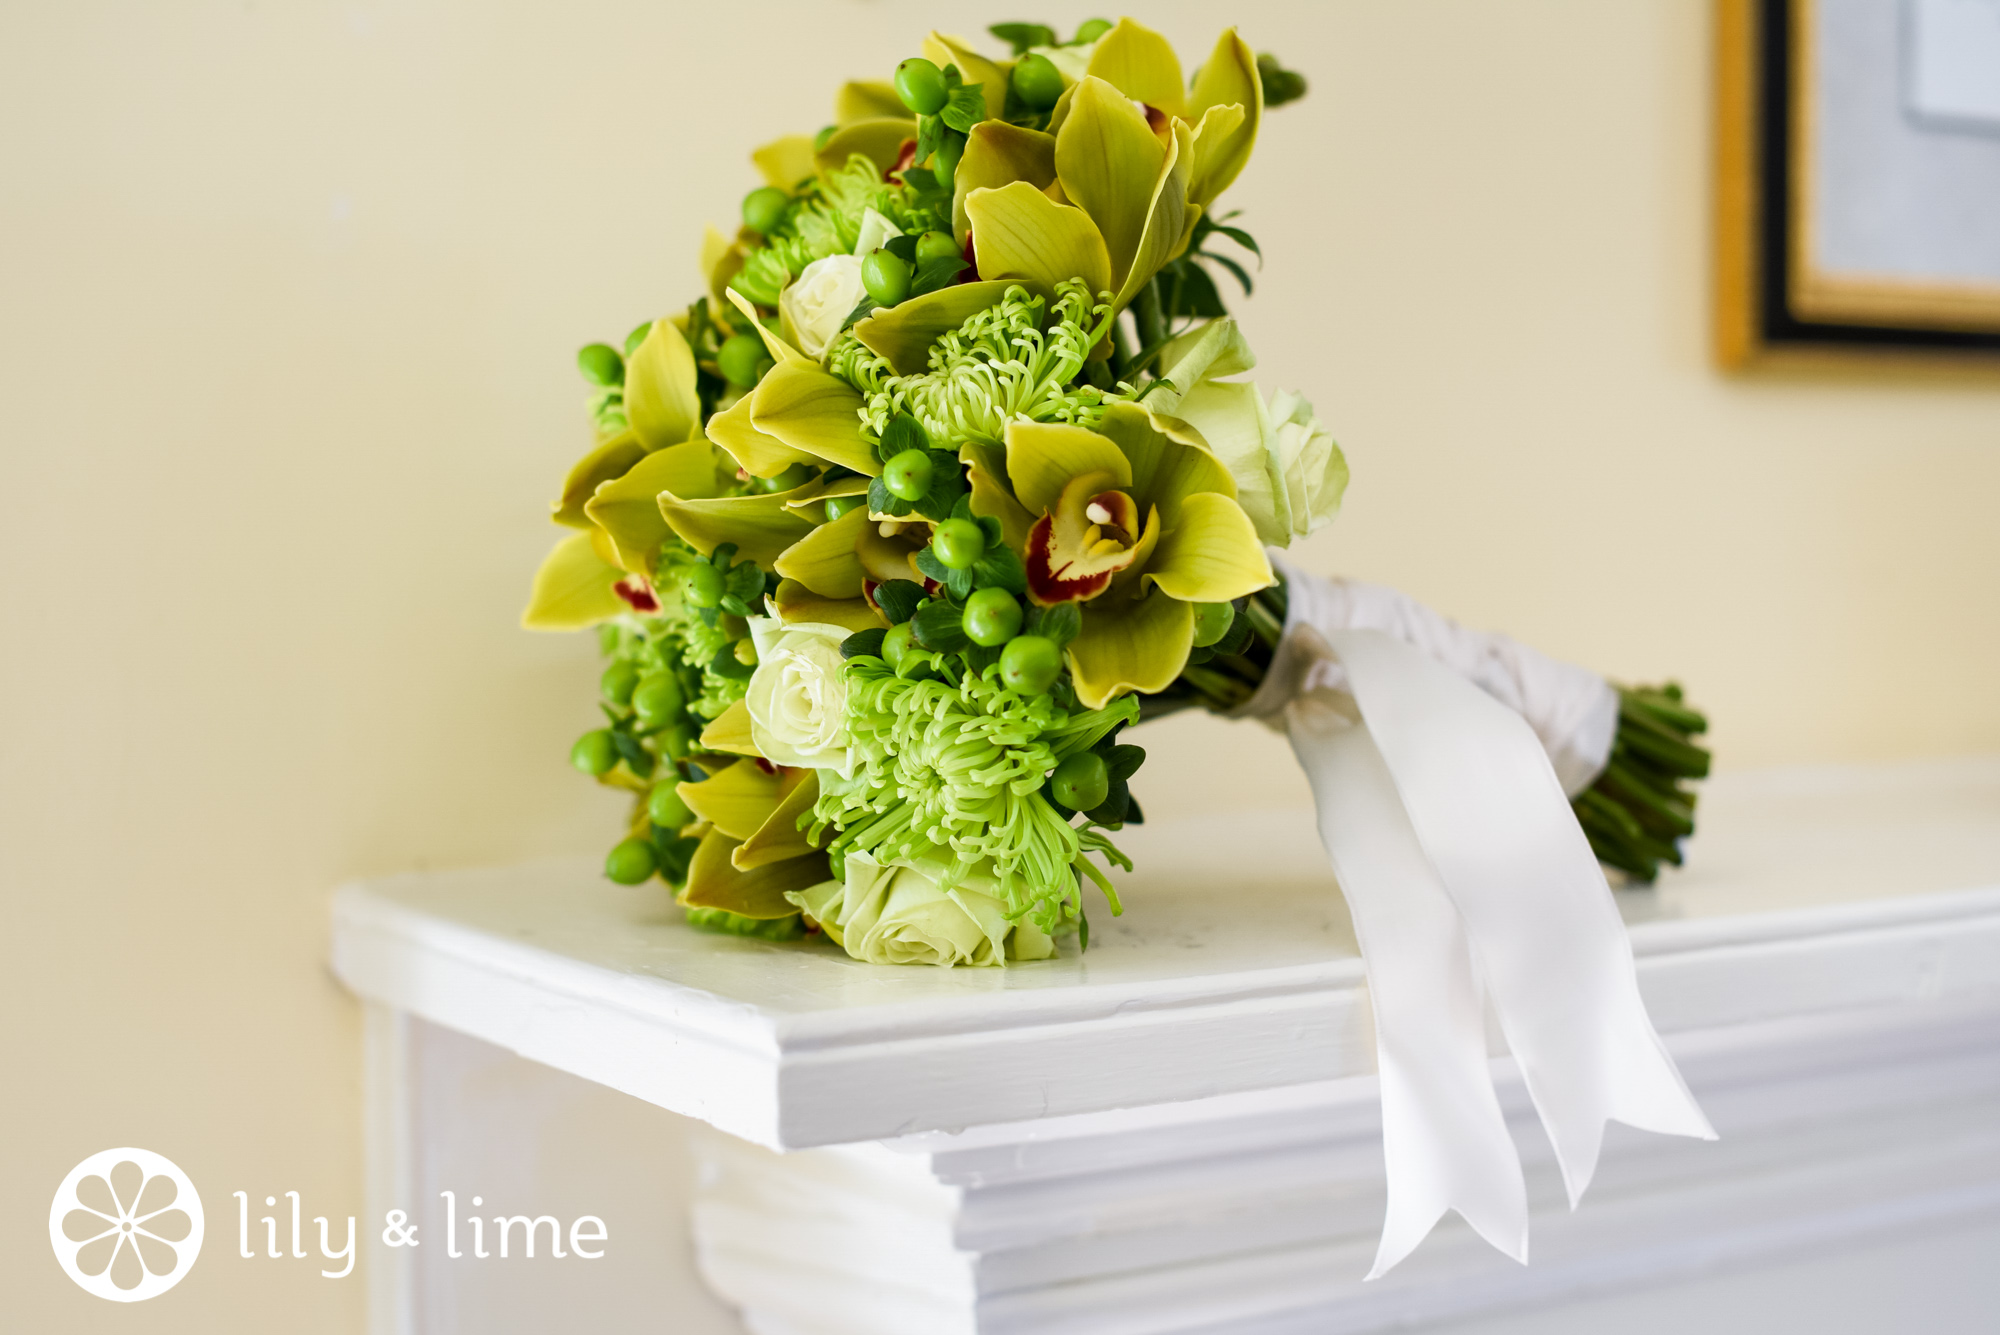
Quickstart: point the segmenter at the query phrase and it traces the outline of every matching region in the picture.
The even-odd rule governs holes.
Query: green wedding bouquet
[[[568,531],[536,574],[524,624],[549,631],[595,627],[606,657],[599,726],[574,745],[576,768],[635,795],[629,830],[606,860],[613,881],[665,880],[696,926],[781,941],[821,934],[868,962],[990,964],[1049,957],[1072,933],[1087,947],[1086,885],[1121,909],[1106,867],[1131,868],[1111,837],[1142,814],[1129,786],[1145,755],[1123,735],[1140,718],[1190,705],[1236,709],[1260,683],[1286,625],[1285,590],[1266,555],[1332,519],[1348,479],[1344,457],[1305,399],[1240,380],[1255,358],[1223,305],[1218,276],[1249,292],[1257,242],[1216,205],[1250,160],[1266,110],[1304,95],[1304,81],[1226,30],[1191,77],[1163,36],[1129,20],[1088,22],[1067,42],[1042,24],[995,25],[1005,56],[933,32],[886,82],[850,81],[834,97],[834,123],[751,154],[766,183],[745,196],[734,236],[711,231],[701,254],[708,290],[685,309],[579,353],[596,441],[565,477],[553,518]],[[1692,798],[1679,781],[1707,767],[1677,693],[1629,693],[1619,760],[1577,806],[1601,858],[1646,876],[1692,826]]]

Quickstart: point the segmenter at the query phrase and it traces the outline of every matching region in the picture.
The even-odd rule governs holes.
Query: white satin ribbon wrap
[[[1270,676],[1241,713],[1282,722],[1314,791],[1323,841],[1349,905],[1367,968],[1376,1028],[1388,1187],[1386,1219],[1371,1279],[1412,1252],[1448,1209],[1457,1209],[1488,1242],[1525,1264],[1529,1223],[1522,1171],[1492,1085],[1483,1018],[1488,998],[1555,1149],[1573,1209],[1594,1174],[1607,1118],[1661,1133],[1715,1138],[1643,1009],[1628,937],[1599,866],[1568,804],[1560,766],[1595,776],[1615,734],[1617,695],[1603,680],[1496,637],[1467,632],[1388,590],[1309,576],[1286,566],[1291,610]],[[1601,719],[1603,694],[1612,702],[1608,728]]]

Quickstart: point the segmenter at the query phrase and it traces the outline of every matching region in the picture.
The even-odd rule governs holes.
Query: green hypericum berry
[[[783,190],[769,185],[752,191],[743,198],[742,217],[746,227],[761,234],[768,234],[780,224],[790,203],[790,196]]]
[[[652,824],[665,829],[676,830],[689,823],[693,818],[692,811],[678,793],[678,780],[670,779],[654,785],[648,797],[648,817]]]
[[[944,107],[948,99],[948,91],[942,71],[928,59],[914,57],[899,63],[894,75],[894,83],[900,98],[911,111],[920,116],[937,115]]]
[[[1009,688],[1026,695],[1038,695],[1047,692],[1059,674],[1061,666],[1060,650],[1052,640],[1039,635],[1021,635],[1007,642],[1001,653],[999,666],[1002,682]]]
[[[742,390],[754,387],[761,377],[762,369],[770,361],[764,341],[755,333],[743,333],[732,336],[723,343],[717,353],[718,368],[726,381]]]
[[[1004,589],[995,587],[976,590],[966,600],[962,620],[964,632],[974,643],[983,647],[994,647],[1005,643],[1019,633],[1023,620],[1023,611],[1013,595]]]
[[[647,675],[638,683],[630,698],[639,725],[647,730],[657,728],[681,716],[684,711],[684,697],[682,689],[674,673],[661,671]]]
[[[1225,636],[1233,623],[1235,613],[1232,603],[1223,602],[1219,603],[1194,603],[1194,619],[1193,644],[1197,647],[1206,647],[1215,644]]]
[[[881,648],[881,656],[892,671],[899,671],[904,659],[912,648],[914,643],[913,622],[903,622],[886,631]]]
[[[699,734],[685,721],[666,729],[658,735],[658,744],[671,760],[679,761],[688,757],[696,742]]]
[[[951,569],[968,569],[984,554],[986,543],[985,534],[978,524],[968,519],[952,518],[944,521],[936,527],[931,544],[934,554],[943,565]]]
[[[630,703],[635,688],[639,680],[639,672],[635,665],[625,660],[613,664],[605,670],[600,679],[600,690],[605,701],[617,707],[623,707]]]
[[[584,347],[577,353],[577,360],[580,371],[587,380],[594,384],[608,387],[622,384],[624,379],[624,362],[618,351],[603,343],[595,343]]]
[[[746,666],[753,666],[759,661],[753,638],[746,637],[736,641],[732,647],[732,653],[737,662]]]
[[[689,604],[697,608],[713,608],[718,607],[724,592],[724,579],[722,573],[711,564],[703,563],[689,568],[683,576],[683,595]]]
[[[1044,111],[1053,107],[1064,91],[1063,79],[1056,67],[1047,57],[1039,54],[1030,54],[1015,64],[1010,76],[1011,88],[1022,103],[1037,111]]]
[[[828,498],[825,502],[825,514],[829,523],[837,520],[856,509],[866,505],[866,497],[859,495]]]
[[[1070,756],[1053,773],[1053,792],[1056,801],[1075,811],[1088,811],[1101,805],[1109,796],[1109,771],[1103,758],[1093,753],[1086,752]]]
[[[935,260],[961,257],[962,251],[950,233],[939,231],[927,231],[918,238],[915,249],[916,260],[920,264]]]
[[[926,452],[918,449],[908,449],[886,461],[882,477],[885,488],[894,496],[905,501],[917,501],[928,493],[934,479],[934,465]]]
[[[618,753],[609,729],[600,729],[585,733],[572,747],[571,762],[579,771],[594,776],[600,776],[608,772],[618,763]]]
[[[758,489],[768,493],[787,491],[803,485],[813,477],[813,470],[805,463],[794,463],[773,477],[753,479]]]
[[[635,885],[643,883],[653,875],[657,867],[656,855],[652,844],[644,839],[628,838],[611,849],[605,861],[605,876],[620,885]]]
[[[964,151],[964,141],[957,136],[948,134],[935,150],[933,157],[935,179],[941,188],[951,189],[955,182],[955,171]]]
[[[1097,18],[1082,23],[1070,45],[1080,45],[1094,42],[1110,31],[1114,25],[1108,20]]]
[[[911,283],[911,267],[901,258],[886,250],[878,249],[865,258],[862,265],[862,276],[864,287],[870,297],[880,306],[896,306],[908,297]]]

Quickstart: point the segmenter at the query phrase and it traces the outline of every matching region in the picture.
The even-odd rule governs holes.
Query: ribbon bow
[[[1617,720],[1617,693],[1595,674],[1550,660],[1503,637],[1469,632],[1386,588],[1308,576],[1275,559],[1289,580],[1289,616],[1270,674],[1241,713],[1281,723],[1313,788],[1322,840],[1350,907],[1367,970],[1376,1030],[1388,1189],[1387,1213],[1371,1280],[1406,1258],[1448,1209],[1456,1209],[1487,1242],[1525,1264],[1529,1223],[1523,1174],[1491,1081],[1484,1015],[1489,1000],[1555,1150],[1573,1209],[1594,1175],[1607,1119],[1666,1134],[1716,1138],[1645,1013],[1628,938],[1601,870],[1566,800],[1590,784],[1608,755]]]

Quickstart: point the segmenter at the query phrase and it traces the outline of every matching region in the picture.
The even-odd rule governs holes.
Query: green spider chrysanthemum
[[[1096,850],[1129,869],[1129,862],[1095,830],[1074,828],[1042,793],[1046,775],[1068,756],[1090,749],[1116,727],[1137,721],[1137,702],[1128,697],[1100,710],[1063,710],[1050,696],[1024,696],[999,684],[997,667],[975,674],[937,656],[918,652],[903,662],[905,673],[920,663],[943,675],[918,679],[896,674],[878,657],[858,656],[847,664],[847,719],[851,753],[861,761],[854,782],[826,784],[814,812],[813,839],[829,824],[840,828],[830,847],[836,857],[863,850],[884,864],[929,858],[948,865],[946,884],[989,859],[1011,918],[1024,917],[1049,934],[1076,920],[1081,905],[1080,876],[1089,876],[1117,904],[1107,878],[1084,854]]]
[[[906,412],[916,417],[933,440],[1001,445],[1008,421],[1062,422],[1091,427],[1102,417],[1104,403],[1136,395],[1132,386],[1121,384],[1108,391],[1086,384],[1072,384],[1087,363],[1091,348],[1104,337],[1112,317],[1109,303],[1079,279],[1057,283],[1054,306],[1020,286],[1009,288],[1000,302],[969,317],[959,329],[941,334],[930,348],[927,371],[908,376],[896,376],[888,362],[851,336],[842,339],[829,356],[829,370],[863,392],[863,431],[877,440],[893,416]]]

